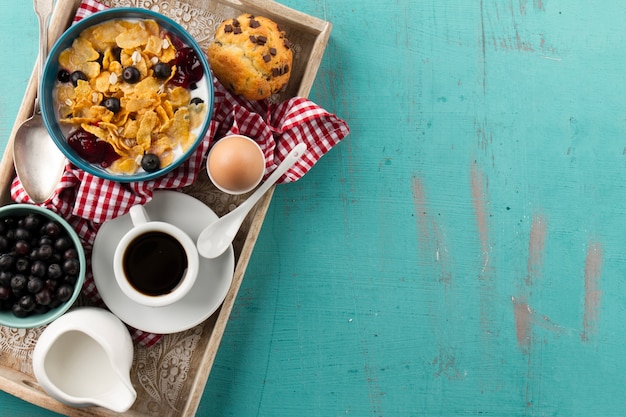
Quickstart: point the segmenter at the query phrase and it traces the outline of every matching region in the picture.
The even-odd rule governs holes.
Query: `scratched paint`
[[[583,342],[589,341],[592,335],[596,333],[599,317],[599,313],[601,298],[600,282],[603,256],[602,246],[597,242],[591,241],[588,246],[585,262],[584,279],[584,308],[581,338]]]
[[[528,6],[529,8],[528,0],[519,0],[519,6],[520,14],[525,15],[527,12]],[[544,5],[542,0],[533,0],[532,3],[531,1],[533,10],[539,10],[543,11],[544,9]]]
[[[545,243],[547,231],[547,224],[545,219],[542,214],[533,215],[530,232],[528,250],[526,286],[530,292],[532,291],[532,287],[535,280],[540,277],[542,264],[543,266],[545,247]]]
[[[493,322],[493,314],[496,305],[495,300],[496,284],[494,278],[495,271],[491,264],[491,258],[492,248],[490,237],[489,217],[490,213],[489,206],[489,198],[487,190],[488,185],[488,181],[481,168],[477,163],[471,165],[469,174],[470,178],[470,186],[471,202],[473,207],[475,223],[478,235],[478,241],[480,245],[480,258],[479,256],[480,267],[477,279],[479,287],[480,307],[480,321],[483,334],[488,338],[494,333]]]
[[[520,301],[514,297],[512,298],[514,309],[514,316],[516,336],[518,346],[523,353],[528,354],[531,342],[531,312],[530,308],[526,302]]]
[[[423,181],[414,175],[411,180],[412,193],[413,197],[418,229],[418,237],[421,247],[420,256],[423,260],[423,265],[433,267],[437,272],[439,282],[450,286],[452,279],[452,274],[450,270],[449,259],[449,254],[445,236],[440,226],[430,212],[427,204]]]
[[[422,268],[421,273],[426,277],[433,276],[436,280],[436,289],[441,291],[442,297],[440,304],[436,299],[432,300],[429,315],[431,326],[435,330],[433,336],[433,349],[434,356],[430,361],[430,370],[434,378],[444,378],[448,380],[462,380],[466,375],[459,363],[456,356],[457,348],[448,333],[445,317],[441,315],[440,310],[447,311],[454,309],[456,305],[454,294],[455,285],[451,271],[452,267],[448,248],[446,235],[428,203],[427,193],[422,179],[415,175],[411,179],[411,189],[417,222],[418,239],[420,252],[419,257]]]
[[[532,326],[535,322],[530,306],[528,305],[528,301],[532,295],[533,287],[541,276],[541,268],[544,261],[545,243],[547,232],[547,224],[543,215],[539,214],[535,214],[532,218],[528,241],[527,269],[527,273],[522,286],[519,290],[520,294],[518,300],[513,296],[515,329],[517,342],[519,348],[524,354],[528,355],[531,349],[532,337]]]
[[[472,164],[470,169],[472,202],[474,209],[475,218],[481,250],[482,270],[485,271],[489,263],[490,243],[489,244],[488,199],[486,191],[486,180],[480,167],[476,164]]]
[[[524,32],[525,21],[537,19],[540,14],[544,14],[546,10],[544,2],[535,0],[531,2],[524,0],[518,0],[517,4],[512,1],[507,3],[497,1],[487,5],[482,5],[485,11],[483,18],[483,35],[494,51],[505,52],[513,51],[532,54],[537,53],[544,55],[552,55],[556,52],[543,33]]]

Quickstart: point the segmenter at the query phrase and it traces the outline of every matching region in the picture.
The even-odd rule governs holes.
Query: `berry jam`
[[[114,149],[110,144],[99,139],[94,135],[82,129],[79,129],[71,134],[68,139],[69,146],[83,158],[91,163],[98,163],[104,168],[108,168],[113,162],[119,158]]]
[[[189,88],[202,79],[203,75],[203,71],[200,59],[192,48],[186,47],[182,47],[176,51],[175,59],[176,69],[175,73],[170,82],[175,85],[185,88]]]

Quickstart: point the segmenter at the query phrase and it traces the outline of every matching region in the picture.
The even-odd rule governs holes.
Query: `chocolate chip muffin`
[[[273,21],[268,18],[247,14],[243,14],[235,18],[224,21],[217,29],[214,40],[208,48],[208,58],[213,73],[220,82],[233,93],[242,95],[249,100],[259,100],[267,98],[272,94],[278,92],[287,84],[291,73],[293,56],[290,43],[285,36],[285,32]]]

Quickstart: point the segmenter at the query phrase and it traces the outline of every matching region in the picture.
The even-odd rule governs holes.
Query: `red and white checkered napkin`
[[[161,189],[178,189],[193,183],[203,166],[203,162],[212,143],[227,134],[239,133],[256,139],[263,149],[266,159],[266,175],[270,174],[296,144],[306,142],[308,149],[304,156],[278,181],[284,183],[299,180],[327,152],[350,132],[346,123],[305,98],[296,97],[277,105],[266,101],[249,102],[241,97],[232,95],[214,78],[215,98],[212,120],[206,136],[197,149],[186,162],[165,176],[149,181],[123,184],[96,177],[77,168],[69,163],[53,197],[41,205],[58,213],[70,222],[80,236],[89,260],[97,231],[103,222],[125,214],[132,205],[146,203],[151,200],[154,191]],[[95,285],[89,262],[83,293],[95,303],[105,307]],[[107,7],[92,0],[83,0],[76,14],[75,22]],[[150,347],[160,339],[159,335],[131,329],[134,342]],[[32,203],[16,176],[11,185],[11,195],[14,201],[21,203]]]

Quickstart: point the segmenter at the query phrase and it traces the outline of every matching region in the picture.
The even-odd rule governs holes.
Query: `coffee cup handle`
[[[135,205],[130,208],[129,212],[133,226],[137,226],[141,224],[148,223],[150,220],[145,209],[142,205]]]

